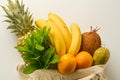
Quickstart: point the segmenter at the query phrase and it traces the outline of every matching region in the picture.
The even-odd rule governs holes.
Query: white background
[[[120,0],[23,0],[27,8],[28,6],[30,10],[33,15],[34,19],[37,19],[42,18],[47,19],[47,16],[49,12],[52,12],[57,14],[60,16],[61,16],[68,26],[72,23],[76,23],[79,24],[80,27],[82,32],[89,31],[89,26],[93,25],[91,26],[95,27],[98,26],[102,28],[98,31],[98,32],[101,37],[102,41],[102,44],[106,47],[110,49],[111,55],[106,67],[105,72],[108,77],[108,80],[120,80]],[[14,47],[16,45],[17,37],[13,34],[10,33],[11,30],[8,30],[6,29],[9,24],[2,22],[5,18],[2,16],[5,14],[2,9],[1,7],[0,10],[0,80],[19,80],[18,73],[17,75],[16,67],[18,64],[22,64],[22,59],[17,51]],[[7,4],[7,0],[0,0],[0,5],[4,5]]]

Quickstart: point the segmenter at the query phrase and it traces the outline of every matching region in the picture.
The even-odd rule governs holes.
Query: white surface
[[[30,10],[34,17],[34,19],[37,19],[42,18],[47,19],[47,14],[50,12],[56,13],[62,17],[68,26],[72,23],[74,22],[80,25],[82,32],[87,31],[89,31],[89,26],[97,27],[96,26],[96,25],[100,27],[102,27],[101,28],[98,33],[99,33],[102,39],[102,44],[109,48],[111,53],[111,56],[107,65],[105,71],[108,77],[108,80],[119,80],[120,76],[120,62],[119,64],[120,58],[119,59],[120,55],[120,36],[119,38],[120,32],[120,4],[119,6],[120,0],[23,0],[27,7],[29,7]],[[0,9],[0,80],[19,80],[19,78],[17,73],[16,68],[17,65],[22,63],[22,60],[17,51],[14,47],[16,45],[16,41],[17,39],[15,35],[10,33],[10,30],[7,30],[6,27],[9,24],[1,22],[5,19],[3,16],[5,14],[1,8]],[[0,5],[5,5],[7,0],[0,0]]]

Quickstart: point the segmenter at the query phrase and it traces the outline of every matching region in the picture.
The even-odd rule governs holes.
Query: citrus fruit
[[[76,67],[76,60],[74,56],[70,54],[66,54],[61,57],[59,62],[58,63],[58,71],[63,74],[69,74],[75,71]]]
[[[92,56],[90,55],[91,54],[85,51],[80,51],[82,52],[79,52],[76,56],[77,67],[75,68],[79,69],[86,68],[92,66],[93,60]]]

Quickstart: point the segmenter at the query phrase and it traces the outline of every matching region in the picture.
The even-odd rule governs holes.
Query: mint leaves
[[[24,69],[23,72],[23,73],[28,74],[29,74],[38,69],[45,69],[49,68],[50,65],[54,65],[55,64],[59,61],[60,57],[56,54],[55,53],[55,48],[49,45],[50,41],[49,38],[48,34],[49,36],[50,29],[47,30],[46,27],[44,27],[41,29],[36,28],[36,30],[34,31],[24,40],[25,44],[24,46],[17,46],[16,48],[20,51],[22,51],[22,57],[27,65]]]

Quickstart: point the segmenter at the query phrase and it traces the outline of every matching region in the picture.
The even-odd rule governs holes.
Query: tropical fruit
[[[93,31],[92,29],[92,25],[91,27],[91,31],[90,32],[86,32],[82,34],[82,42],[81,46],[80,51],[86,51],[90,53],[92,56],[94,52],[97,48],[101,47],[101,39],[99,35],[100,34],[95,33],[100,29],[96,27]]]
[[[71,34],[67,26],[60,16],[58,16],[58,15],[53,13],[49,13],[48,16],[49,20],[53,21],[57,26],[61,32],[61,36],[62,35],[65,42],[66,48],[66,50],[68,50],[70,46],[71,42]]]
[[[8,0],[8,4],[7,7],[3,6],[2,7],[6,14],[5,17],[6,15],[7,19],[3,21],[10,23],[10,25],[6,28],[11,29],[12,29],[12,33],[16,33],[16,34],[18,37],[18,45],[24,45],[23,41],[28,35],[29,34],[34,30],[33,24],[33,20],[32,16],[27,8],[26,10],[25,7],[23,3],[20,4],[18,0],[16,0],[14,3],[12,0]]]
[[[106,64],[106,63],[108,60],[110,56],[110,53],[108,49],[104,47],[101,47],[97,49],[94,53],[93,57],[94,65],[105,64]]]
[[[72,36],[71,44],[69,49],[68,50],[67,54],[71,54],[75,56],[76,56],[78,52],[80,49],[82,38],[81,31],[78,25],[74,23],[70,25],[70,28]]]

